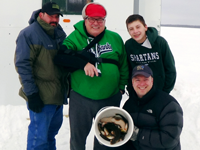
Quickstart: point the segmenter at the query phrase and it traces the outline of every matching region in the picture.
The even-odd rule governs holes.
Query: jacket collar
[[[38,16],[37,19],[38,22],[48,35],[52,37],[52,38],[56,37],[54,35],[54,31],[55,27],[52,26],[44,21]]]
[[[135,91],[134,91],[133,95],[134,94],[135,99],[139,105],[141,105],[145,104],[150,101],[151,101],[151,99],[155,96],[156,92],[156,88],[153,86],[149,92],[141,98],[138,97]]]

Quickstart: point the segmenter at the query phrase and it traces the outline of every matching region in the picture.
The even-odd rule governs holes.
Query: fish
[[[100,133],[100,136],[105,140],[109,141],[111,145],[112,145],[120,141],[124,140],[124,138],[128,130],[128,122],[126,118],[119,114],[115,114],[114,116],[102,118],[98,123],[98,129]]]

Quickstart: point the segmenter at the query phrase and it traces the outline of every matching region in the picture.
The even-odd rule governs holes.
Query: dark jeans
[[[30,110],[29,109],[30,121],[31,121],[28,128],[28,129],[27,150],[56,150],[56,144],[55,137],[57,134],[62,124],[63,118],[63,106],[51,105],[45,105],[44,107],[40,113],[36,113]]]
[[[120,104],[122,97],[121,93],[119,92],[113,96],[109,98],[100,100],[94,100],[84,97],[81,95],[72,90],[70,94],[69,109],[70,129],[71,136],[70,137],[70,150],[85,150],[86,139],[91,129],[93,121],[98,111],[102,108],[106,106],[120,106]],[[100,144],[99,143],[95,137],[94,142],[94,150],[108,150],[113,149]]]

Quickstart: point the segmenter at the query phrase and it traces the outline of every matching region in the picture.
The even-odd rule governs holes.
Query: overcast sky
[[[161,20],[161,24],[173,24],[184,25],[195,25],[200,26],[200,0],[162,0],[162,9]]]

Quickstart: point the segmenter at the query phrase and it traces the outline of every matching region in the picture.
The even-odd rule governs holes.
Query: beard
[[[56,22],[52,22],[48,23],[52,26],[56,26],[55,27],[59,24]]]

